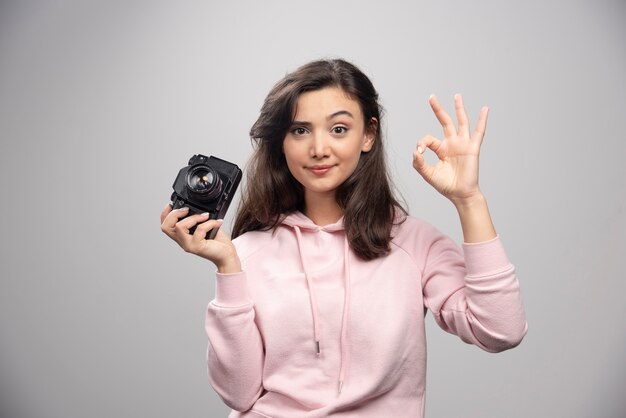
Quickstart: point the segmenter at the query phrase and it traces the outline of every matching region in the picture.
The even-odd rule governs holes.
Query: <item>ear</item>
[[[361,150],[363,152],[369,152],[372,148],[374,144],[377,135],[378,127],[378,123],[377,119],[372,117],[369,122],[365,128],[364,136],[365,138]]]

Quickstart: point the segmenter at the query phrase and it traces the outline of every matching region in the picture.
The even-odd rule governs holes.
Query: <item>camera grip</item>
[[[184,217],[179,219],[179,221],[183,220],[192,215],[205,213],[204,212],[187,203],[173,194],[172,199],[173,200],[172,205],[173,210],[179,209],[183,207],[189,207],[189,213]],[[214,239],[219,229],[220,228],[212,228],[206,235],[206,240]],[[193,235],[196,229],[197,225],[195,225],[189,229],[189,234]],[[209,219],[216,219],[215,215],[209,212]]]

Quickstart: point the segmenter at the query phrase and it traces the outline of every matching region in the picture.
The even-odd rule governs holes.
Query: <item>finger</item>
[[[413,166],[417,171],[421,173],[425,168],[427,164],[422,154],[423,152],[423,148],[418,146],[418,147],[413,153]]]
[[[423,152],[420,146],[413,152],[413,166],[415,169],[422,177],[426,179],[430,178],[433,167],[426,162],[422,154]]]
[[[426,135],[418,142],[417,149],[422,155],[426,149],[430,149],[442,160],[445,156],[442,154],[441,149],[442,141],[435,137],[431,135]]]
[[[230,235],[225,229],[223,226],[223,222],[222,225],[220,225],[219,229],[216,235],[215,240],[224,242],[225,241],[229,241],[230,239]]]
[[[172,206],[171,204],[167,204],[162,211],[160,215],[160,218],[161,224],[163,223],[166,217],[172,210]]]
[[[204,213],[198,214],[191,215],[179,221],[175,225],[175,229],[188,235],[190,229],[194,226],[202,222],[206,221],[209,217],[209,213]]]
[[[434,168],[425,161],[423,154],[427,148],[431,149],[437,154],[441,145],[441,141],[431,135],[427,135],[421,139],[418,143],[417,147],[413,154],[413,166],[423,177],[428,178],[430,177],[430,174]]]
[[[178,209],[172,210],[166,215],[161,225],[161,229],[166,233],[172,230],[178,222],[180,218],[184,217],[188,214],[189,208],[187,207],[183,207]]]
[[[455,136],[456,132],[453,120],[450,117],[440,104],[434,94],[429,97],[429,102],[436,116],[443,128],[444,133],[445,137]]]
[[[461,94],[456,94],[454,97],[456,114],[458,122],[458,133],[465,138],[469,138],[470,137],[468,117],[464,107],[463,99]]]
[[[484,106],[481,110],[477,124],[471,139],[475,141],[480,145],[481,144],[485,134],[489,110],[488,106]]]
[[[214,228],[219,228],[223,223],[223,219],[212,219],[198,224],[194,232],[192,239],[196,243],[206,239],[207,234]]]

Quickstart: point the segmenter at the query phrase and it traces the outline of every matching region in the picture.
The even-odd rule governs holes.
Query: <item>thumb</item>
[[[423,155],[424,149],[420,144],[413,153],[413,166],[418,173],[424,177],[431,168],[425,160]]]

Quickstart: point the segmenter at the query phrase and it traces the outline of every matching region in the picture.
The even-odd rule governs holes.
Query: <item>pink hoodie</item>
[[[447,237],[426,222],[410,217],[394,229],[390,254],[371,261],[362,261],[350,250],[341,221],[320,228],[300,212],[286,216],[276,231],[250,231],[234,240],[245,272],[231,275],[217,273],[215,298],[208,306],[206,326],[209,341],[208,360],[210,382],[223,401],[233,409],[229,418],[360,417],[422,417],[424,409],[426,362],[425,314],[428,308],[441,328],[489,352],[498,352],[517,346],[528,331],[516,276],[498,237],[483,243],[463,244],[463,252]]]

